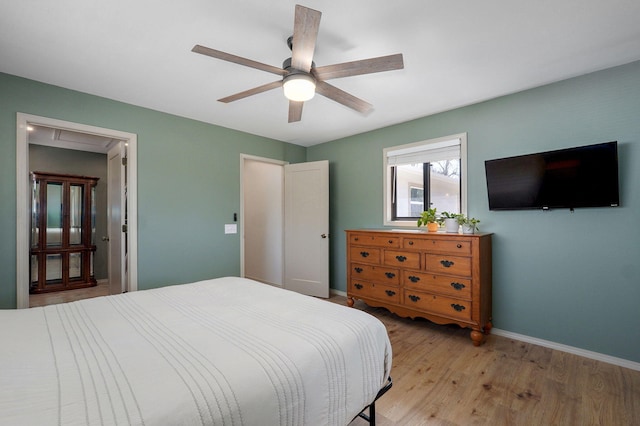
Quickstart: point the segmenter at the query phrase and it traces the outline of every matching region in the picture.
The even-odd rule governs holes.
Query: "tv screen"
[[[617,206],[619,205],[617,141],[605,143],[485,161],[485,166],[489,204],[489,210],[541,209]]]

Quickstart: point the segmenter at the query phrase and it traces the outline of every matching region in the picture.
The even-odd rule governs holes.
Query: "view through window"
[[[385,149],[386,186],[385,195],[386,224],[394,224],[407,221],[407,225],[415,225],[415,221],[425,209],[435,207],[438,212],[463,213],[465,204],[465,188],[463,164],[466,151],[466,135],[463,134]]]

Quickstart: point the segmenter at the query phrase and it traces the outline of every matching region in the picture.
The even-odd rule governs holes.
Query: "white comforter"
[[[360,311],[244,279],[229,277],[39,308],[0,311],[0,425],[241,425],[344,425],[373,400],[389,374],[391,363],[391,348],[385,328],[377,319]]]

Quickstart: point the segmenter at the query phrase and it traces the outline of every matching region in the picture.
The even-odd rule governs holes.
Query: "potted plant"
[[[427,210],[422,212],[420,217],[417,221],[417,225],[418,227],[422,226],[426,226],[429,232],[437,232],[439,225],[436,218],[436,208],[430,208]]]
[[[444,223],[446,233],[458,233],[459,228],[460,224],[458,222],[458,218],[459,214],[447,212],[445,211],[440,214],[441,219]]]
[[[472,234],[476,232],[474,231],[479,230],[477,224],[481,221],[475,218],[469,218],[462,214],[458,215],[458,223],[462,226],[462,230],[463,234]]]

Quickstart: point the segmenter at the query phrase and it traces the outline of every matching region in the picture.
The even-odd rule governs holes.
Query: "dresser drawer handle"
[[[393,244],[393,240],[388,240],[389,245],[390,244]]]
[[[450,285],[456,290],[461,290],[465,288],[466,286],[464,284],[456,282],[451,282]]]
[[[421,280],[420,279],[420,278],[416,276],[409,276],[408,278],[411,282],[415,283]]]
[[[394,291],[390,290],[386,290],[385,293],[390,297],[394,296],[397,293]]]
[[[451,307],[455,310],[459,312],[460,312],[466,309],[465,306],[457,304],[451,304]]]
[[[355,272],[360,273],[364,270],[363,269],[359,267],[355,267],[357,268],[354,268]]]
[[[411,301],[416,302],[420,300],[420,297],[415,295],[409,295],[408,297]]]
[[[385,272],[386,277],[390,279],[394,278],[395,276],[395,274],[391,272]]]
[[[460,244],[458,243],[456,247],[460,249],[461,247],[462,249],[462,244]]]
[[[448,268],[454,265],[454,263],[453,261],[445,260],[441,260],[440,263],[446,268]]]
[[[360,252],[361,256],[365,258],[369,256],[369,253],[365,251],[361,251],[363,252]]]
[[[354,284],[354,287],[358,289],[359,290],[363,288],[363,285],[358,283]]]
[[[396,259],[400,262],[404,262],[407,258],[405,256],[399,255],[395,257],[397,258]]]
[[[359,241],[359,237],[354,237],[354,241]]]
[[[413,241],[409,241],[408,245],[409,244],[410,245],[414,245],[414,242]]]

